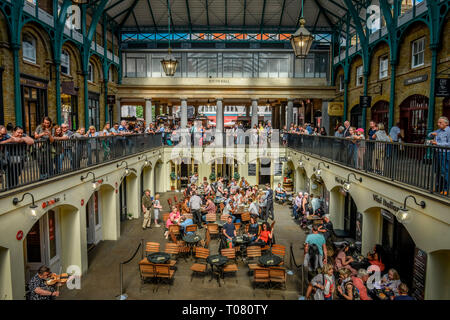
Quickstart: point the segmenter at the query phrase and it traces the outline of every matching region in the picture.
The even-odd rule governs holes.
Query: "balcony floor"
[[[253,290],[251,281],[253,277],[248,275],[248,268],[243,262],[238,260],[238,271],[236,276],[232,275],[225,275],[225,284],[222,279],[220,289],[216,280],[210,281],[210,274],[205,275],[203,283],[203,276],[195,276],[191,282],[192,272],[189,267],[194,263],[194,259],[188,258],[186,263],[182,257],[178,259],[174,280],[168,293],[168,284],[161,284],[157,292],[153,293],[154,284],[148,283],[141,285],[137,263],[140,259],[140,252],[133,261],[124,266],[124,289],[130,300],[157,299],[213,299],[235,300],[254,299],[282,299],[297,300],[300,294],[300,281],[298,275],[287,275],[286,290],[276,288],[270,290],[270,297],[266,296],[267,290],[261,287]],[[122,226],[122,235],[118,241],[103,241],[89,253],[89,271],[82,277],[81,290],[69,290],[62,286],[60,300],[109,300],[114,299],[120,292],[119,274],[119,263],[130,258],[142,238],[146,241],[155,241],[160,243],[163,251],[166,241],[163,236],[163,227],[157,228],[153,227],[144,231],[141,227],[143,218],[124,222]],[[304,243],[305,235],[298,225],[293,222],[288,205],[283,206],[275,204],[275,216],[276,220],[275,233],[276,242],[286,246],[286,253],[285,260],[289,270],[289,246],[292,241],[296,263],[300,264],[303,260],[303,253],[300,249]],[[216,253],[218,249],[218,240],[212,239],[209,247],[212,253]],[[161,203],[167,207],[167,197],[175,193],[162,194]],[[204,237],[205,227],[198,232]]]

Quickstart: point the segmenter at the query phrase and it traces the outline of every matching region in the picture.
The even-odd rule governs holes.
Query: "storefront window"
[[[99,111],[100,113],[99,106],[99,94],[89,93],[88,105],[89,111],[89,125],[91,125],[95,126],[96,130],[100,130],[100,116]]]
[[[63,50],[61,56],[61,73],[68,75],[70,74],[70,57],[69,53],[65,50]]]
[[[24,129],[25,133],[29,135],[33,135],[37,126],[45,115],[47,115],[47,89],[39,89],[37,85],[39,85],[46,88],[46,84],[42,83],[36,83],[36,86],[36,87],[21,85],[22,95],[22,106],[24,121]]]
[[[23,58],[24,60],[29,62],[36,63],[36,39],[30,35],[26,33],[23,37],[22,48],[23,54]]]

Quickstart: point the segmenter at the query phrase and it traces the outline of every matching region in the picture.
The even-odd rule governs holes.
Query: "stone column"
[[[322,111],[322,116],[321,127],[324,127],[328,135],[331,135],[330,120],[330,118],[328,114],[328,101],[326,101],[322,100],[322,108],[321,113]]]
[[[152,100],[150,99],[146,99],[145,102],[145,114],[144,112],[145,122],[148,127],[149,125],[149,124],[153,122],[152,115]]]
[[[216,101],[217,110],[216,113],[216,130],[219,132],[223,132],[224,130],[224,116],[223,99],[221,98],[217,98]]]
[[[160,116],[160,111],[161,105],[159,104],[161,103],[155,105],[155,116],[156,118],[159,114]]]
[[[287,117],[286,118],[286,124],[288,128],[289,128],[294,119],[293,118],[293,99],[289,99],[287,104],[286,113]]]
[[[252,99],[251,106],[251,112],[252,116],[251,121],[251,126],[253,129],[254,125],[257,125],[258,123],[258,100],[256,99]]]
[[[121,101],[119,98],[117,101],[117,122],[120,123],[121,117]],[[113,127],[113,123],[111,123],[111,128]]]
[[[187,124],[188,117],[187,116],[187,99],[181,99],[180,122],[181,128],[184,129],[186,128]]]

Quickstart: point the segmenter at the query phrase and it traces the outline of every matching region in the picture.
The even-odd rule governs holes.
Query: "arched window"
[[[29,62],[36,63],[36,39],[30,35],[26,33],[23,37],[22,45],[23,51],[23,58],[24,60]]]
[[[66,50],[62,50],[61,59],[61,73],[68,75],[70,75],[70,55]]]
[[[89,61],[88,72],[88,81],[93,82],[94,82],[94,67],[92,63],[90,62]]]

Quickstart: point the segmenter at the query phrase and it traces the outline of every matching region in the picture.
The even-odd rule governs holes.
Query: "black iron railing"
[[[450,148],[437,146],[387,142],[368,140],[356,140],[324,136],[318,136],[289,134],[287,146],[299,151],[320,157],[333,162],[355,169],[374,174],[387,179],[403,183],[434,193],[448,197],[449,168],[450,160]]]
[[[57,176],[100,164],[105,163],[138,153],[157,147],[162,146],[161,134],[135,134],[124,136],[110,136],[90,138],[81,137],[55,141],[51,143],[47,140],[36,140],[33,145],[19,144],[0,144],[0,192],[12,189]]]

